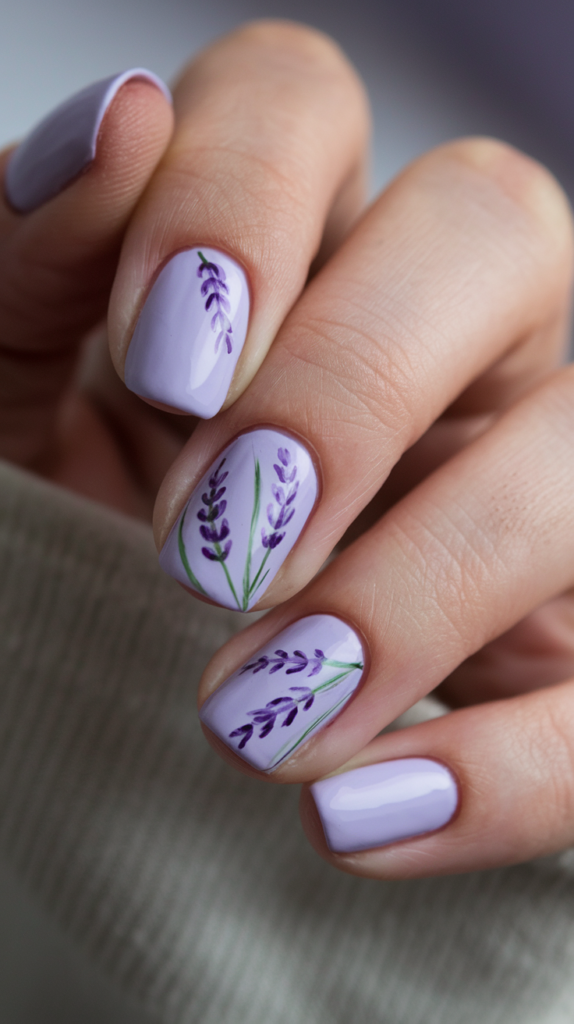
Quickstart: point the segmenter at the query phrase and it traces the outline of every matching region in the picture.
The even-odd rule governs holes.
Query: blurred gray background
[[[574,197],[574,3],[570,0],[355,0],[343,3],[339,0],[205,0],[0,0],[0,146],[18,138],[54,105],[91,81],[135,65],[147,66],[169,81],[185,61],[215,37],[245,20],[263,16],[287,17],[318,26],[338,39],[361,72],[369,89],[374,112],[373,191],[380,189],[402,166],[422,151],[454,136],[481,133],[506,139],[545,162]],[[0,1024],[145,1024],[141,1012],[128,1005],[62,937],[6,869],[0,864]]]

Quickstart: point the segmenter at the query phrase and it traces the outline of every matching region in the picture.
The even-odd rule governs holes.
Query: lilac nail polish
[[[79,92],[60,105],[38,124],[13,153],[8,163],[5,178],[5,190],[9,203],[19,212],[28,213],[58,194],[84,170],[95,157],[99,130],[104,116],[120,88],[129,80],[144,79],[159,88],[171,104],[171,95],[166,85],[153,73],[142,68],[136,68],[96,82]]]
[[[316,782],[310,788],[321,819],[328,847],[334,852],[345,853],[362,851],[431,832],[447,824],[455,813],[458,801],[458,791],[454,777],[443,765],[430,759],[406,758],[366,766]]]
[[[272,429],[262,428],[240,435],[222,452],[195,489],[171,531],[160,553],[160,564],[164,571],[187,586],[226,607],[246,612],[257,603],[294,545],[314,505],[317,493],[317,479],[313,463],[307,450],[291,437]]]
[[[243,759],[261,771],[273,771],[343,710],[360,682],[364,667],[364,656],[360,638],[346,623],[333,616],[317,614],[298,620],[273,638],[228,679],[209,697],[200,710],[200,720]]]
[[[206,419],[214,416],[222,406],[246,338],[250,304],[249,291],[244,271],[236,261],[216,249],[201,246],[177,254],[164,266],[153,286],[141,312],[127,354],[125,366],[125,382],[127,387],[138,395]]]

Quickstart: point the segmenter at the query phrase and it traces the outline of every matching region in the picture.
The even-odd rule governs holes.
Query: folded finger
[[[557,593],[565,591],[574,581],[574,511],[572,506],[574,431],[574,369],[560,370],[499,419],[495,425],[427,479],[324,570],[300,596],[270,614],[234,640],[216,656],[202,683],[200,717],[226,758],[273,774],[279,781],[304,781],[331,771],[362,749],[380,730],[447,678],[461,663]]]
[[[542,375],[548,349],[555,361],[554,325],[565,322],[572,266],[569,210],[557,185],[544,170],[514,151],[488,140],[472,140],[446,147],[419,160],[377,201],[308,288],[286,322],[249,390],[213,424],[202,424],[171,469],[158,496],[155,518],[163,568],[200,595],[241,610],[282,602],[310,581],[354,519],[376,494],[401,456],[488,368],[498,365],[508,393],[518,394]],[[511,377],[502,367],[505,353],[512,361],[521,344],[526,355]],[[509,191],[508,178],[522,186]],[[505,404],[500,386],[497,401]]]
[[[316,850],[334,865],[351,873],[376,878],[404,878],[490,869],[554,853],[574,843],[574,681],[531,694],[452,713],[432,721],[379,738],[353,759],[342,771],[303,790],[301,807],[305,829]]]
[[[313,30],[285,23],[263,22],[248,26],[218,42],[191,65],[175,88],[176,126],[174,140],[126,237],[108,316],[112,360],[131,391],[165,408],[209,418],[236,399],[256,373],[282,321],[300,293],[316,256],[321,260],[356,217],[363,202],[368,116],[364,93],[356,75],[334,43]]]

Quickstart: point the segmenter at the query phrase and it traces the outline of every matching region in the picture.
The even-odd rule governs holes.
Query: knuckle
[[[353,317],[348,309],[338,309],[339,317],[317,309],[314,316],[307,316],[284,338],[284,346],[293,362],[305,367],[305,373],[312,378],[315,389],[320,388],[323,400],[320,408],[312,404],[310,416],[318,418],[314,428],[319,432],[327,407],[334,421],[340,417],[353,423],[355,430],[360,429],[377,438],[377,449],[382,453],[385,449],[385,438],[393,447],[406,445],[412,431],[411,389],[408,369],[391,346],[382,346],[377,336],[378,323],[360,324],[358,316]]]
[[[350,70],[351,66],[343,52],[335,41],[323,32],[309,26],[285,20],[274,20],[262,19],[251,23],[240,29],[236,37],[266,49],[277,50],[296,61],[311,65],[316,68],[318,64],[327,68],[336,67],[341,70]]]
[[[569,266],[572,261],[572,211],[565,193],[551,172],[537,161],[507,143],[488,138],[471,138],[458,141],[442,148],[441,152],[445,154],[480,176],[494,193],[513,204],[522,220],[538,242],[550,244],[563,257],[567,254]]]

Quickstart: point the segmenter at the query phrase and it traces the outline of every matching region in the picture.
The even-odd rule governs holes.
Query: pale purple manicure
[[[214,417],[224,403],[247,334],[250,300],[246,276],[240,265],[228,255],[207,246],[200,246],[177,254],[164,266],[153,286],[140,314],[127,354],[124,373],[126,386],[138,395],[205,419]]]
[[[200,710],[200,720],[236,753],[255,768],[267,772],[275,769],[343,710],[358,686],[364,670],[364,656],[361,641],[348,624],[333,616],[317,614],[299,620],[285,629],[259,650],[209,697]]]
[[[370,765],[352,770],[315,783],[310,787],[323,827],[328,847],[332,852],[345,853],[367,850],[428,833],[446,825],[454,815],[458,802],[458,792],[455,779],[446,767],[430,759],[407,758]]]
[[[190,497],[161,550],[160,564],[167,573],[187,586],[226,607],[247,611],[257,603],[273,579],[298,538],[315,503],[318,488],[316,473],[308,451],[291,437],[275,430],[263,428],[248,432],[232,441],[206,473]]]
[[[105,114],[120,88],[129,80],[143,79],[156,86],[171,103],[171,95],[166,85],[154,73],[142,68],[135,68],[96,82],[76,94],[60,105],[38,124],[13,153],[6,168],[5,189],[8,201],[19,212],[28,213],[55,196],[74,180],[93,160],[96,154],[98,133]]]

